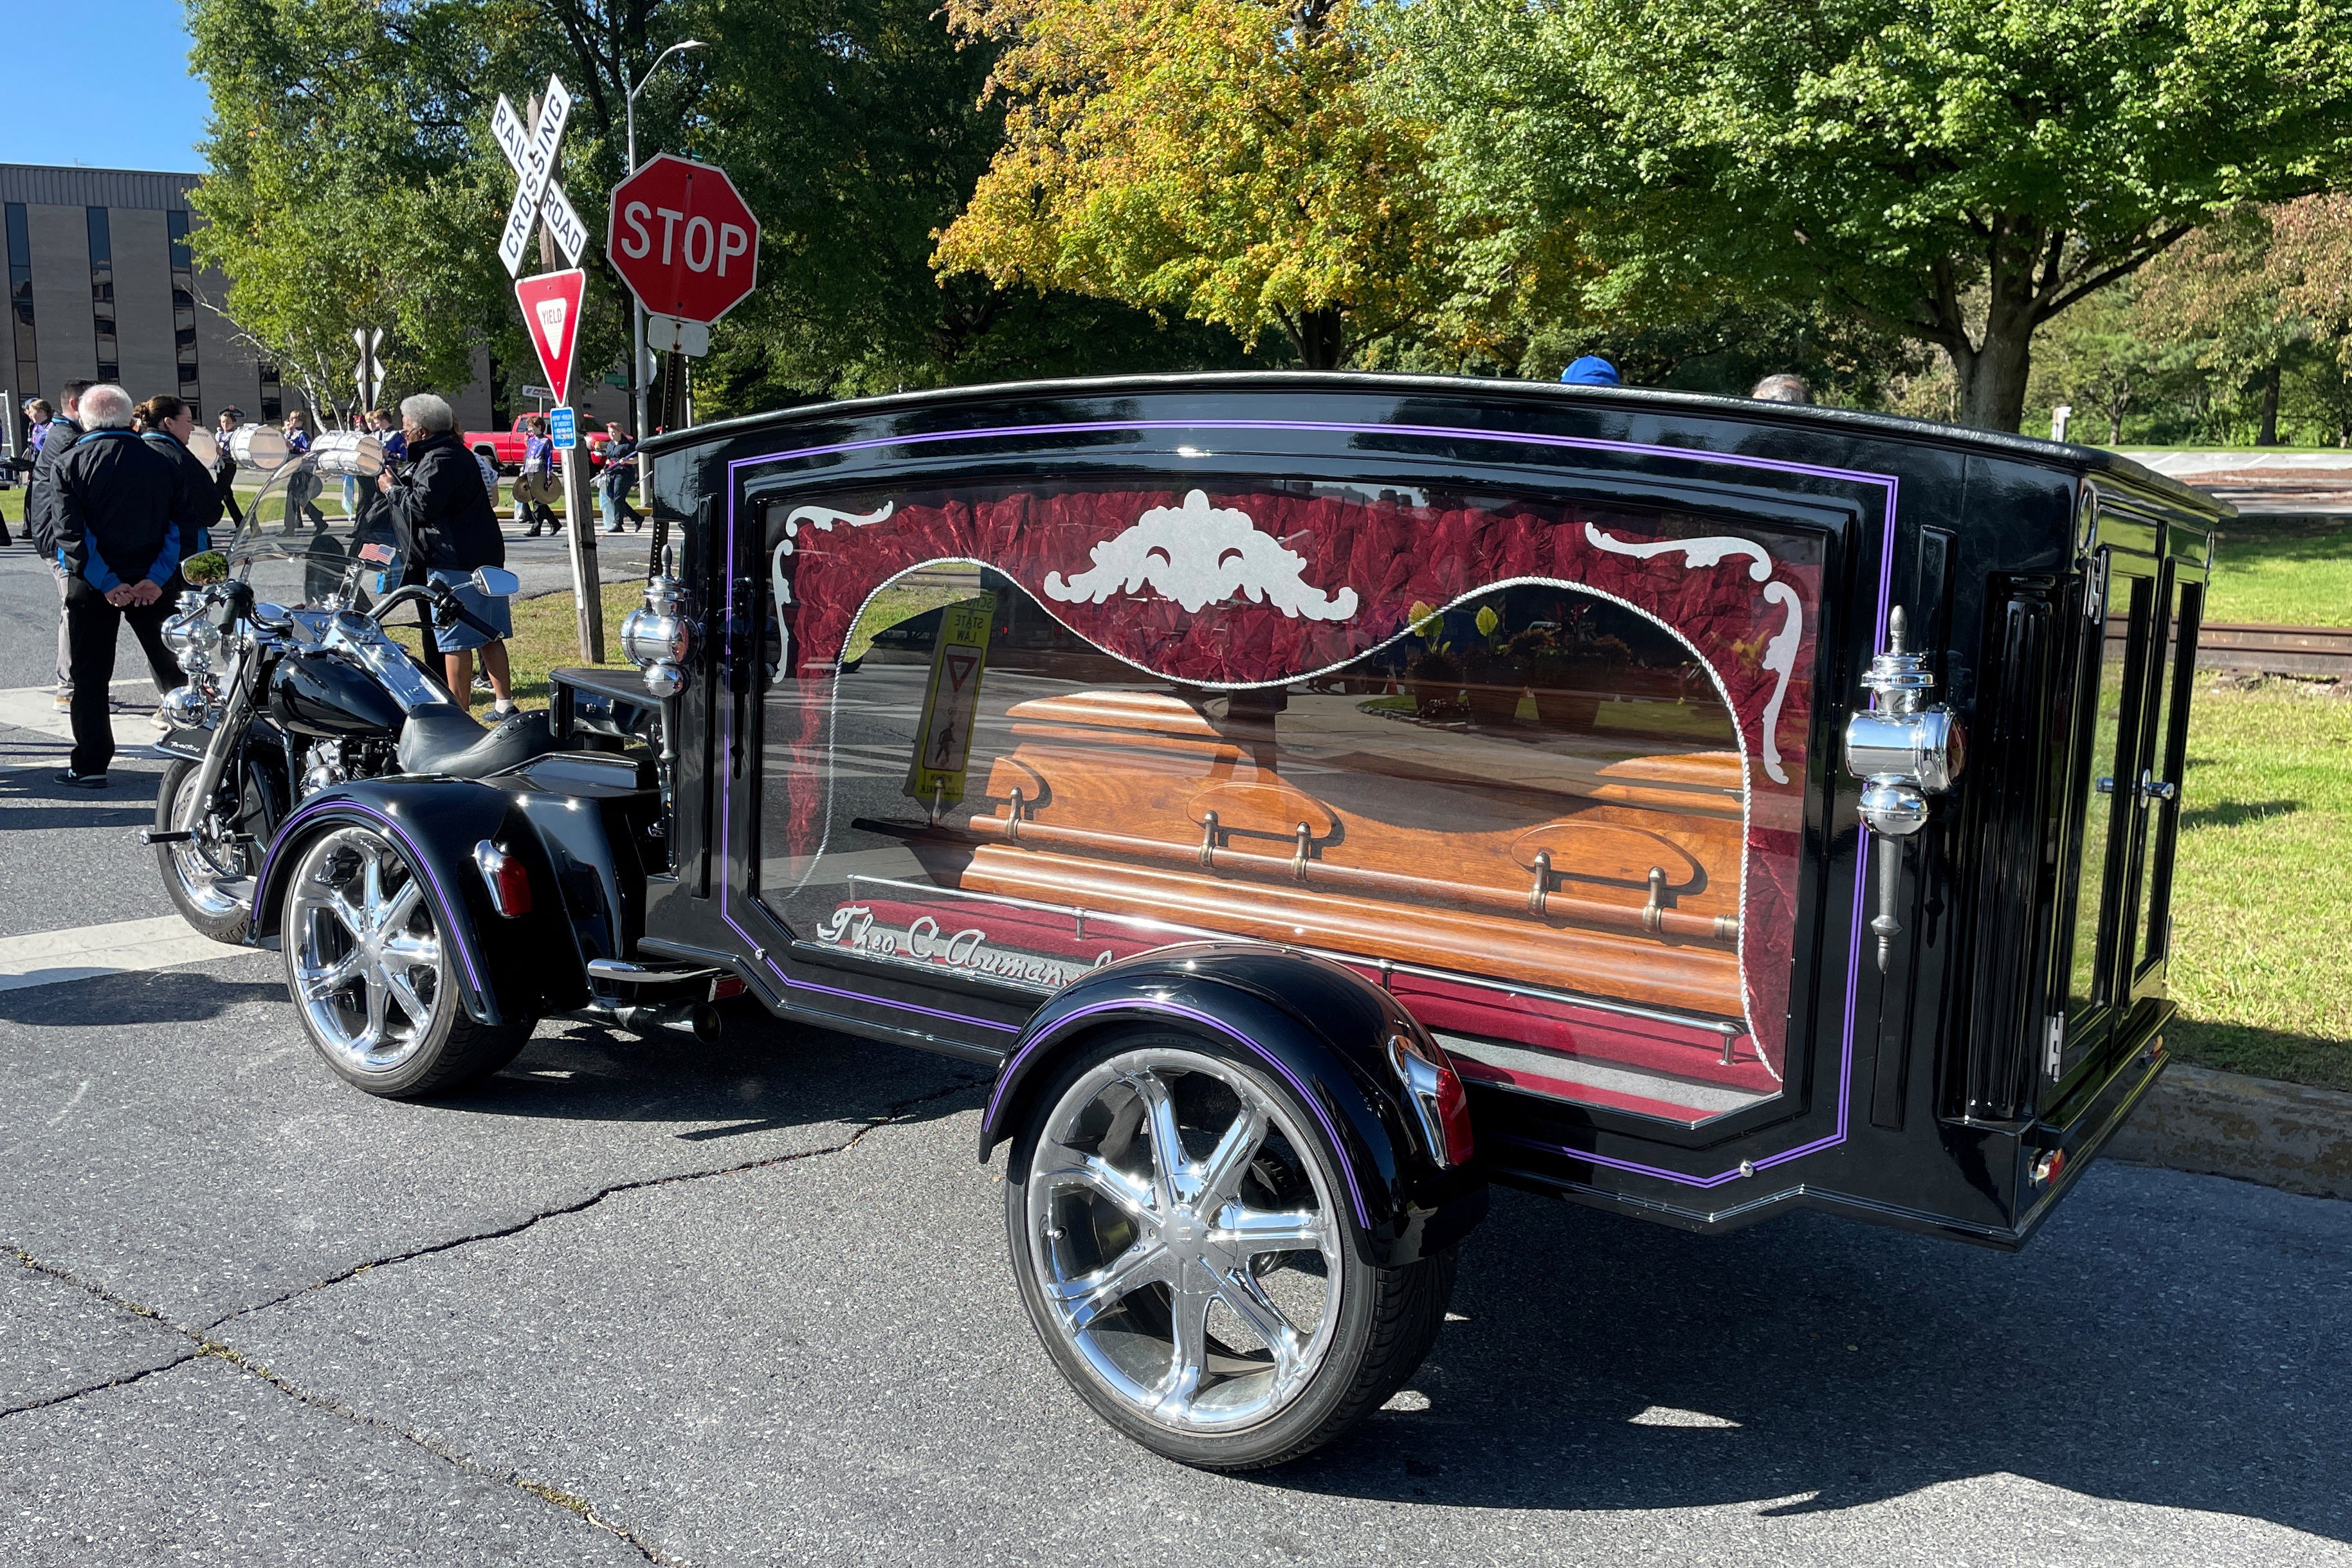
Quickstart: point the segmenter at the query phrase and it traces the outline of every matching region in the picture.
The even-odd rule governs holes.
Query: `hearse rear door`
[[[2072,780],[2068,889],[2072,905],[2057,978],[2063,1007],[2053,1010],[2040,1104],[2060,1103],[2095,1065],[2111,1060],[2136,1002],[2162,993],[2169,945],[2169,898],[2194,654],[2205,574],[2202,553],[2167,549],[2168,537],[2181,531],[2095,496],[2094,552],[2085,582],[2079,685],[2094,700],[2080,706]]]

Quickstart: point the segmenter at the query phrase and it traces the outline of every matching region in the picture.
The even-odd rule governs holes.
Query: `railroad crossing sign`
[[[362,418],[373,408],[382,394],[384,374],[379,352],[385,334],[382,327],[372,330],[354,328],[352,333],[360,354],[355,379]]]
[[[585,272],[576,268],[519,279],[515,286],[529,335],[545,373],[552,401],[566,403],[584,291]]]
[[[723,170],[663,153],[649,161],[613,190],[608,226],[607,257],[649,313],[702,324],[716,321],[755,288],[760,224]]]
[[[527,124],[503,93],[497,100],[491,130],[495,140],[518,176],[519,184],[501,234],[499,255],[511,277],[520,277],[532,227],[543,218],[548,233],[571,267],[579,267],[588,238],[586,228],[552,174],[572,100],[560,79],[551,75],[536,117]]]

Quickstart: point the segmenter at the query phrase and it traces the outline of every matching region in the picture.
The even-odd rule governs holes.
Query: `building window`
[[[96,377],[102,382],[119,382],[121,376],[110,244],[110,228],[108,209],[102,206],[87,207],[92,305],[96,342]]]
[[[28,430],[23,421],[22,401],[40,394],[40,375],[34,329],[35,318],[26,205],[23,203],[5,204],[5,227],[8,279],[8,298],[15,318],[15,395],[6,415],[16,436],[19,450]]]
[[[167,211],[177,374],[177,395],[202,416],[193,251],[188,240],[191,216],[187,211]]]
[[[259,382],[262,422],[274,423],[281,421],[283,416],[283,400],[278,368],[272,363],[266,362],[257,366]]]

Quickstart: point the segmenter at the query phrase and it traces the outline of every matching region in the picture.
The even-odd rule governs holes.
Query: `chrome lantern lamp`
[[[1907,616],[1899,605],[1890,611],[1887,650],[1875,656],[1862,683],[1871,693],[1871,708],[1851,715],[1844,737],[1845,766],[1851,774],[1864,781],[1859,807],[1863,821],[1880,840],[1878,911],[1870,927],[1877,938],[1877,966],[1885,973],[1900,925],[1895,915],[1904,841],[1925,826],[1930,814],[1929,796],[1948,793],[1966,763],[1965,729],[1948,707],[1926,700],[1937,683],[1923,654],[1906,651]]]
[[[684,612],[684,588],[666,573],[647,580],[644,605],[631,612],[622,625],[620,640],[624,655],[643,670],[647,689],[655,697],[667,700],[684,689],[688,677],[684,667],[692,645],[691,630]]]

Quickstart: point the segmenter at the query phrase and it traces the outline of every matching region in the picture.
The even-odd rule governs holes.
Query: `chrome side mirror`
[[[484,594],[493,597],[509,597],[520,591],[520,578],[512,572],[500,567],[484,566],[476,570],[471,578],[472,585]]]
[[[1899,885],[1901,841],[1926,826],[1930,811],[1928,795],[1947,793],[1966,764],[1966,731],[1948,708],[1925,702],[1936,681],[1924,655],[1906,651],[1907,616],[1900,605],[1889,613],[1887,650],[1875,656],[1862,683],[1872,694],[1872,707],[1851,715],[1843,742],[1847,772],[1864,782],[1860,812],[1865,826],[1881,839],[1877,915],[1870,926],[1877,937],[1877,964],[1883,973],[1888,966],[1893,939],[1902,929],[1894,913]]]

